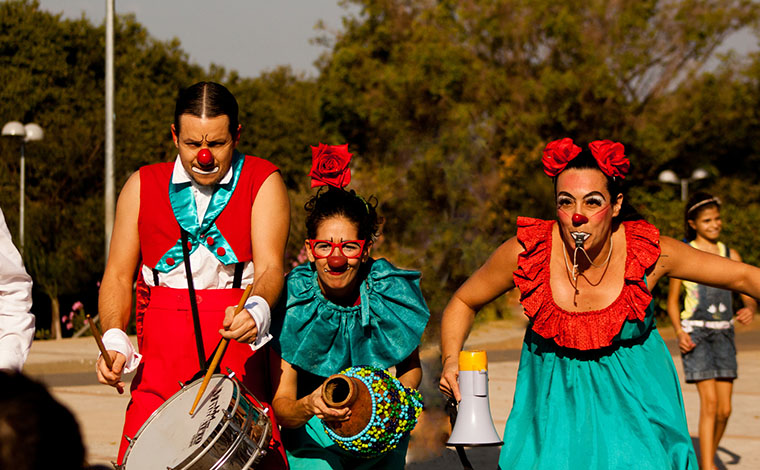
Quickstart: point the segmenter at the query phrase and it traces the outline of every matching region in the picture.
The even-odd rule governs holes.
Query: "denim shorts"
[[[737,376],[737,370],[736,349],[734,339],[734,330],[733,326],[727,329],[715,329],[696,326],[690,334],[692,340],[696,345],[692,350],[682,356],[686,383],[691,383],[703,380],[721,378],[734,380]]]

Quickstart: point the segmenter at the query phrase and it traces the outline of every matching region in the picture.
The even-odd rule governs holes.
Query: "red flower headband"
[[[340,145],[328,145],[320,143],[318,147],[312,146],[312,167],[309,175],[312,179],[311,184],[311,188],[327,185],[342,189],[350,183],[351,179],[351,173],[348,165],[352,156],[348,151],[348,144]]]
[[[625,157],[624,147],[621,143],[608,140],[597,140],[589,144],[589,148],[601,171],[610,177],[619,177],[623,180],[630,169],[630,161]],[[582,149],[573,143],[572,139],[564,138],[549,143],[544,150],[542,160],[544,171],[549,177],[555,177],[564,170],[568,163],[580,153]]]

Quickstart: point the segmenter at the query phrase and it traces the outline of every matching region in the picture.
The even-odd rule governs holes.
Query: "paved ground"
[[[82,427],[90,463],[106,464],[115,459],[128,395],[119,395],[114,389],[97,384],[94,373],[94,359],[98,352],[92,337],[57,341],[35,341],[24,371],[49,385],[54,396],[70,408],[77,417]],[[737,327],[737,338],[740,375],[734,386],[734,410],[720,448],[718,468],[724,470],[747,470],[760,468],[760,353],[760,318],[752,328]],[[467,349],[486,349],[489,360],[489,389],[492,418],[501,437],[513,398],[523,326],[513,322],[500,321],[479,325],[468,340]],[[436,385],[439,365],[434,348],[423,351],[425,378],[422,388],[427,407],[414,433],[408,456],[407,470],[442,470],[462,468],[454,451],[442,446],[450,429],[442,410],[443,403]],[[690,432],[696,445],[699,404],[696,386],[682,383]],[[467,453],[475,469],[494,469],[498,457],[499,447],[468,448]],[[674,356],[676,365],[682,378],[681,363],[669,328],[661,330]]]

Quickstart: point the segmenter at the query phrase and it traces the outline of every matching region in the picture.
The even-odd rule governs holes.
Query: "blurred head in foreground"
[[[53,398],[44,386],[19,373],[0,370],[0,469],[29,470],[57,469],[64,470],[80,470],[84,468],[85,452],[78,424],[71,412]]]

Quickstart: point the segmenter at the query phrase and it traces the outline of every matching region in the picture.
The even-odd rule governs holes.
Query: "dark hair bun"
[[[344,190],[329,186],[324,186],[307,201],[304,207],[308,213],[306,223],[307,236],[311,239],[315,239],[318,225],[326,219],[339,216],[344,217],[357,225],[359,238],[363,240],[374,240],[379,234],[379,227],[381,220],[378,215],[376,209],[378,202],[374,195],[365,200],[353,190]]]

